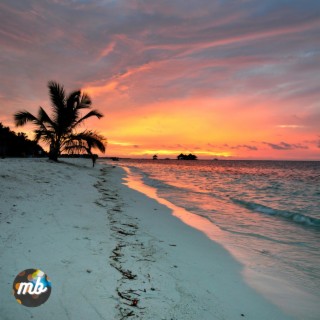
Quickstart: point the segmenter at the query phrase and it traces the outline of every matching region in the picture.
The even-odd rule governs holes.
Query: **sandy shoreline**
[[[225,250],[198,231],[186,225],[172,215],[168,208],[121,183],[125,175],[123,169],[100,165],[92,169],[90,161],[79,159],[56,164],[43,159],[5,159],[0,161],[0,195],[1,199],[0,230],[1,244],[0,248],[1,288],[0,315],[2,319],[185,319],[290,319],[245,284],[240,274],[241,268]],[[28,308],[18,305],[11,293],[12,282],[17,273],[28,268],[39,268],[51,276],[53,289],[50,298],[44,305],[36,308]]]

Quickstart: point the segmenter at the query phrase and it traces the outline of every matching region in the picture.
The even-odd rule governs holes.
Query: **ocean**
[[[129,173],[141,179],[143,183],[156,189],[158,196],[196,215],[204,217],[221,230],[214,239],[226,248],[243,266],[243,276],[249,284],[267,298],[297,319],[320,319],[320,162],[268,161],[231,161],[225,160],[215,161],[141,160],[120,160],[117,164],[126,168]]]

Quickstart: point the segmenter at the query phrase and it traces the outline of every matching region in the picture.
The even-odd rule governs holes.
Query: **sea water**
[[[221,244],[244,265],[243,274],[249,284],[266,296],[271,301],[298,319],[320,319],[320,162],[262,161],[230,161],[138,160],[120,160],[119,165],[129,168],[131,174],[139,176],[144,183],[156,189],[158,196],[194,214],[204,217],[221,230],[216,240]]]

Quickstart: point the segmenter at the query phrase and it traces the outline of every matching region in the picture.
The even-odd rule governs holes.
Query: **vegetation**
[[[4,158],[5,157],[12,157],[35,156],[42,156],[46,154],[42,147],[38,145],[35,141],[32,141],[28,139],[25,133],[16,133],[13,131],[11,131],[9,127],[5,127],[1,122],[0,124],[0,157]]]
[[[63,86],[51,80],[48,84],[49,94],[52,107],[52,113],[51,118],[41,106],[36,116],[25,110],[17,112],[14,116],[16,126],[22,126],[29,122],[33,123],[36,127],[35,134],[35,142],[42,140],[49,145],[49,159],[57,161],[59,156],[64,152],[71,154],[76,153],[86,153],[93,158],[92,148],[95,148],[105,153],[105,138],[96,132],[89,130],[84,130],[81,132],[76,132],[76,129],[87,119],[93,117],[100,119],[103,115],[98,111],[91,108],[92,101],[88,95],[78,90],[74,91],[67,95]],[[82,109],[92,109],[83,116],[81,114]]]
[[[178,158],[176,159],[181,160],[197,160],[197,156],[190,153],[189,155],[183,154],[182,153],[176,157]]]

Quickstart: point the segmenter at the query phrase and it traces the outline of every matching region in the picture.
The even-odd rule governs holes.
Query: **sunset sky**
[[[67,91],[82,88],[91,95],[94,107],[105,113],[104,119],[87,121],[86,126],[98,130],[108,138],[107,156],[150,157],[156,153],[160,158],[175,157],[180,153],[195,153],[199,158],[262,159],[320,159],[320,0],[282,0],[102,0],[2,0],[0,4],[0,57],[1,61],[0,98],[0,122],[14,130],[13,113],[24,108],[35,114],[40,105],[49,111],[47,80],[54,80],[64,84]],[[32,126],[15,129],[27,132],[32,138]]]

